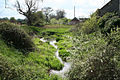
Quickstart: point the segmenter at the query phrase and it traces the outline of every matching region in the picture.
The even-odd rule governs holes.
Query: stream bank
[[[50,74],[54,74],[59,75],[62,77],[65,77],[65,73],[67,73],[71,67],[71,63],[69,62],[64,62],[59,55],[59,50],[57,45],[54,44],[57,43],[56,40],[49,41],[50,42],[50,46],[51,44],[55,49],[56,47],[57,51],[55,53],[56,58],[63,64],[64,64],[64,68],[63,66],[62,70],[58,71],[59,70],[50,70]],[[46,40],[43,38],[39,39],[43,42],[47,42],[48,40]]]

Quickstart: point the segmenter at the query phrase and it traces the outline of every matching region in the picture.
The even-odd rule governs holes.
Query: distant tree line
[[[0,18],[0,22],[10,22],[18,24],[22,24],[20,25],[25,24],[26,24],[26,19],[16,19],[13,17],[10,18],[10,19],[6,17],[2,18]]]
[[[46,24],[52,24],[50,23],[54,24],[52,23],[59,24],[57,23],[61,24],[64,23],[65,25],[65,22],[70,21],[66,19],[68,18],[65,18],[65,14],[66,14],[64,10],[59,9],[54,12],[56,13],[53,13],[54,10],[50,7],[45,7],[41,9],[43,10],[39,11],[38,10],[38,4],[37,4],[39,0],[25,0],[25,5],[22,4],[18,1],[17,1],[15,6],[19,14],[20,14],[26,17],[26,21],[27,25],[32,26],[42,26]],[[42,0],[41,0],[39,1],[44,1]]]
[[[9,20],[7,17],[3,18],[0,18],[0,21],[9,21],[13,23],[20,24],[27,24],[29,26],[43,26],[47,24],[68,24],[70,21],[70,19],[68,19],[65,17],[66,13],[65,11],[61,9],[55,10],[54,10],[50,7],[45,7],[40,10],[39,10],[38,6],[38,2],[39,0],[28,0],[24,0],[24,5],[22,2],[22,4],[17,0],[15,6],[16,10],[17,8],[18,13],[26,17],[24,18],[26,19],[16,19],[13,17],[12,16]],[[40,0],[41,1],[42,1],[44,0]]]
[[[70,19],[68,19],[65,17],[65,13],[66,14],[64,10],[59,9],[54,12],[56,13],[53,13],[54,10],[50,7],[44,7],[41,11],[37,11],[33,13],[32,12],[32,16],[29,21],[27,17],[24,19],[16,19],[13,17],[12,16],[9,20],[7,17],[3,18],[0,18],[0,21],[9,21],[13,23],[20,24],[26,24],[30,26],[42,26],[46,24],[68,24],[69,21],[70,23]]]

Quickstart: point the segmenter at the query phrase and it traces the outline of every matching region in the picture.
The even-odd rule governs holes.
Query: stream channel
[[[55,70],[50,70],[50,74],[54,74],[59,75],[62,77],[65,77],[65,73],[68,72],[71,67],[71,63],[69,62],[64,62],[59,55],[59,50],[57,45],[54,44],[57,43],[56,40],[52,40],[54,41],[49,41],[51,45],[57,49],[57,52],[56,50],[55,55],[59,61],[63,64],[64,64],[64,68],[63,66],[62,70],[59,71]],[[47,42],[49,40],[45,40],[44,38],[39,39],[43,42]]]

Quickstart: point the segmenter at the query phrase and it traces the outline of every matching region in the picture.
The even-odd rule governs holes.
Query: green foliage
[[[108,44],[112,45],[118,49],[119,51],[120,47],[119,44],[120,46],[120,29],[118,27],[116,31],[112,31],[111,34],[110,33],[107,39],[108,39]]]
[[[103,16],[104,17],[98,18],[100,17],[94,16],[97,14],[93,14],[91,18],[79,26],[77,27],[77,31],[79,31],[76,36],[76,33],[73,39],[73,44],[74,44],[71,50],[73,60],[73,64],[68,76],[69,78],[69,80],[118,80],[120,79],[119,75],[120,77],[120,62],[119,58],[120,50],[120,32],[118,27],[120,26],[120,20],[118,16],[115,15],[117,14],[112,13],[108,13]],[[104,35],[108,34],[107,35],[107,36]],[[75,33],[77,32],[73,32]],[[85,34],[86,33],[88,34]]]
[[[56,40],[57,42],[61,40],[61,38],[57,37]]]
[[[51,24],[57,24],[58,23],[56,19],[54,18],[53,17],[50,21]]]
[[[118,59],[119,50],[118,50],[112,45],[108,45],[108,44],[104,39],[100,33],[96,33],[92,34],[86,35],[81,34],[80,36],[75,38],[73,41],[74,41],[74,46],[72,50],[72,53],[75,53],[71,56],[73,56],[73,64],[71,69],[69,73],[69,80],[105,80],[103,79],[108,80],[119,80],[120,72],[119,74],[120,67],[118,67],[119,60]]]
[[[55,76],[51,75],[51,78],[48,80],[63,80],[60,76],[54,75]]]
[[[65,18],[61,18],[58,20],[57,20],[54,18],[53,17],[50,21],[51,24],[60,24],[69,25],[67,24],[71,21],[69,19]]]
[[[98,24],[99,28],[104,28],[105,26],[106,21],[113,17],[114,16],[116,15],[113,13],[106,13],[105,15],[98,20]]]
[[[39,39],[35,39],[34,42],[37,47],[38,49],[39,47],[39,50],[34,52],[29,53],[27,56],[22,55],[22,53],[17,50],[13,47],[11,47],[7,46],[1,38],[0,39],[0,45],[3,45],[1,46],[0,47],[0,73],[2,80],[12,80],[10,79],[15,80],[55,80],[53,79],[59,80],[59,78],[58,77],[53,75],[51,76],[49,76],[49,71],[50,69],[54,69],[58,70],[62,69],[63,66],[58,59],[54,57],[56,49],[50,45],[46,43],[41,42]],[[56,63],[58,64],[55,64]]]
[[[15,69],[10,68],[13,67],[13,63],[12,65],[11,62],[6,59],[8,58],[3,57],[0,52],[0,70],[1,80],[10,80],[16,78],[14,77],[18,77],[17,73],[16,73]]]
[[[41,11],[39,11],[33,14],[32,25],[35,26],[44,26],[45,24],[45,17]]]
[[[71,56],[70,55],[70,52],[68,52],[64,49],[60,49],[62,50],[59,50],[59,55],[62,59],[63,61],[67,61],[67,57]]]
[[[70,58],[71,54],[69,50],[72,46],[71,39],[70,41],[69,35],[65,35],[67,36],[61,36],[61,38],[58,37],[57,39],[59,39],[58,43],[57,43],[59,50],[59,55],[62,59],[64,61],[68,61],[68,58]]]
[[[102,32],[108,34],[106,33],[111,33],[111,30],[116,31],[117,27],[119,27],[120,25],[120,18],[118,16],[114,16],[116,17],[113,17],[107,21],[106,21],[104,29],[103,28]]]
[[[43,43],[38,37],[46,37],[44,38],[51,39],[57,39],[59,44],[59,40],[61,42],[59,45],[65,45],[66,48],[64,48],[64,50],[67,49],[69,45],[70,48],[69,42],[65,39],[68,39],[63,35],[70,35],[69,32],[69,31],[71,28],[71,26],[69,26],[61,25],[64,27],[56,28],[42,28],[31,26],[18,26],[14,24],[6,23],[1,23],[0,26],[0,32],[2,33],[0,39],[0,45],[3,45],[1,46],[0,47],[0,78],[3,80],[61,80],[63,79],[58,76],[54,75],[48,76],[50,75],[50,71],[51,69],[60,70],[62,69],[64,65],[60,63],[60,62],[55,56],[56,49],[51,45],[47,42]],[[25,56],[18,50],[22,50],[21,49],[17,49],[13,43],[14,43],[13,38],[16,39],[20,39],[18,40],[20,41],[14,40],[18,42],[18,45],[23,37],[24,38],[23,43],[25,39],[26,40],[27,42],[26,38],[32,42],[32,44],[34,44],[36,48],[37,49],[32,52],[29,52],[29,54]],[[3,33],[10,33],[9,38],[6,34],[4,39]],[[44,32],[46,34],[43,36],[44,35],[40,34]],[[64,44],[62,43],[63,41],[63,39],[65,40]],[[23,34],[25,36],[22,36]],[[64,37],[64,38],[60,38],[63,37]],[[22,35],[20,35],[21,33]],[[9,41],[10,39],[10,43]],[[23,49],[25,49],[24,47]],[[2,55],[2,59],[1,57]],[[66,57],[65,55],[64,57]],[[1,67],[2,65],[2,69]],[[36,35],[33,35],[34,34]],[[9,45],[11,46],[8,46]],[[34,46],[33,47],[34,49]]]
[[[37,57],[39,57],[39,55],[30,54],[35,57],[36,57],[34,60],[35,61],[40,62],[49,67],[50,69],[61,70],[63,66],[63,64],[61,64],[59,60],[55,57],[54,57],[56,49],[55,51],[55,48],[51,45],[47,43],[47,42],[43,44],[43,42],[41,42],[39,38],[35,38],[34,41],[37,46],[37,48],[41,49],[42,50],[41,53],[42,54],[42,53],[47,55],[43,57],[43,54],[42,56],[42,58],[40,54],[40,58],[42,59],[39,59],[40,61],[37,61],[38,59]],[[41,45],[42,45],[42,46],[41,47]],[[45,50],[46,50],[46,51],[45,52]],[[36,60],[36,59],[37,59],[37,60]]]
[[[17,22],[15,18],[13,17],[11,17],[10,20],[10,22],[14,23]]]
[[[102,33],[105,34],[111,33],[111,30],[116,30],[118,26],[119,28],[120,24],[120,20],[118,16],[114,13],[106,13],[104,16],[99,19],[97,23],[98,23],[99,28],[100,28]]]
[[[17,23],[20,24],[26,24],[26,20],[24,19],[17,19]]]
[[[65,17],[65,13],[66,14],[64,10],[62,10],[58,9],[57,11],[56,9],[56,19],[58,20]]]
[[[23,52],[25,53],[26,52],[33,51],[34,49],[34,45],[32,41],[31,40],[30,36],[22,29],[18,26],[13,24],[7,23],[1,23],[0,26],[0,33],[2,37],[8,45],[12,45],[17,49],[18,49]]]
[[[92,14],[90,19],[87,20],[83,23],[79,24],[76,28],[77,28],[79,32],[84,32],[82,33],[88,34],[96,32],[100,30],[103,34],[106,34],[111,32],[111,30],[115,30],[118,26],[119,28],[120,23],[119,25],[120,22],[118,21],[120,21],[118,16],[114,13],[107,13],[102,17],[100,17],[97,15],[98,11],[96,11],[96,12]]]
[[[99,12],[98,8],[94,13],[90,15],[90,17],[94,17],[97,16],[98,17]]]
[[[89,34],[95,32],[99,30],[98,26],[97,25],[97,16],[94,16],[92,17],[86,21],[81,25],[82,27],[81,26],[81,31],[83,31],[83,33]]]

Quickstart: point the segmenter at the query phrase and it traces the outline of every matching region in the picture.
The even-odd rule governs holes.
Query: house
[[[100,9],[98,11],[99,16],[103,16],[105,13],[110,12],[115,12],[119,14],[120,12],[120,0],[112,0],[110,1]]]
[[[75,17],[70,21],[69,25],[75,25],[81,22]]]

